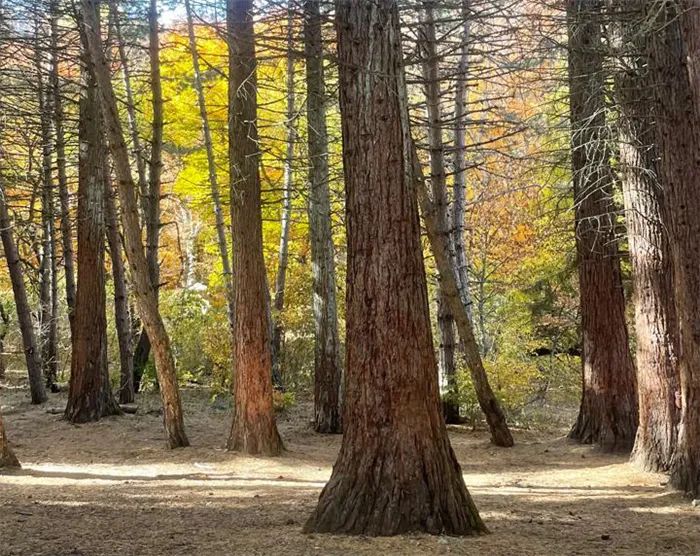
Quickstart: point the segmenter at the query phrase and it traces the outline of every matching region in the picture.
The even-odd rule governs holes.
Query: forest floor
[[[309,405],[303,404],[279,417],[279,427],[288,451],[280,458],[249,458],[223,450],[230,424],[230,410],[210,403],[207,391],[187,389],[184,393],[186,422],[192,447],[174,451],[165,450],[160,416],[156,397],[142,400],[140,413],[75,427],[46,410],[65,406],[65,394],[53,395],[47,406],[31,407],[26,390],[7,386],[0,394],[9,435],[24,469],[0,476],[0,556],[153,556],[160,555],[215,556],[388,555],[571,556],[576,555],[683,556],[700,555],[700,511],[678,494],[666,491],[664,476],[641,473],[623,458],[598,454],[589,448],[569,444],[560,433],[516,431],[516,448],[498,449],[489,444],[487,433],[451,427],[451,439],[471,492],[492,534],[477,538],[453,538],[416,535],[391,538],[359,538],[302,534],[301,529],[328,477],[340,445],[340,437],[317,436],[309,426]]]

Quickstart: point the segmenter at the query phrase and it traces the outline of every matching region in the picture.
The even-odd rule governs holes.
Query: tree
[[[307,0],[304,6],[304,34],[306,66],[308,150],[309,164],[309,202],[308,206],[313,274],[314,342],[314,429],[320,433],[342,433],[341,393],[342,367],[337,314],[335,267],[335,249],[333,240],[329,177],[323,44],[320,5],[318,0]]]
[[[113,397],[109,378],[107,354],[107,333],[104,248],[105,242],[105,177],[110,170],[105,162],[106,152],[94,73],[87,51],[85,32],[81,31],[84,48],[79,120],[80,155],[79,164],[77,233],[78,239],[77,264],[77,292],[72,341],[71,373],[65,418],[74,423],[82,423],[99,420],[103,417],[122,413]],[[99,9],[98,0],[94,0],[95,9]]]
[[[164,408],[164,423],[169,448],[176,448],[190,445],[185,432],[174,361],[169,337],[158,309],[157,294],[151,283],[148,266],[142,243],[135,192],[135,184],[131,172],[127,147],[124,138],[116,100],[111,80],[111,73],[103,51],[98,18],[93,0],[81,0],[81,5],[91,64],[94,69],[97,86],[101,100],[101,108],[118,183],[122,208],[121,216],[127,260],[130,266],[133,290],[141,319],[152,343],[161,395]]]
[[[615,75],[615,98],[618,111],[619,154],[635,296],[636,350],[639,404],[639,424],[632,457],[647,471],[664,473],[670,469],[677,442],[677,430],[680,413],[676,403],[676,394],[680,388],[677,364],[678,350],[678,324],[674,300],[672,255],[668,235],[668,211],[666,193],[660,180],[657,149],[655,144],[654,103],[647,55],[644,51],[644,42],[648,37],[643,14],[643,3],[638,0],[621,0],[613,4],[613,20],[618,22],[615,40],[617,64]]]
[[[675,285],[675,297],[679,328],[679,369],[682,407],[677,446],[671,469],[671,482],[674,486],[695,496],[700,494],[700,335],[700,275],[697,271],[700,260],[700,198],[698,194],[700,174],[700,161],[697,156],[700,146],[700,83],[697,72],[700,61],[700,2],[682,1],[645,3],[645,24],[653,31],[648,43],[649,65],[654,93],[660,168],[671,218],[670,233]]]
[[[573,176],[583,345],[583,396],[577,422],[568,437],[584,444],[596,444],[605,451],[627,451],[632,449],[638,422],[635,370],[630,352],[619,258],[615,234],[615,221],[609,146],[606,125],[604,55],[601,39],[601,3],[596,0],[569,0],[567,4],[570,108]]]
[[[234,411],[233,423],[228,445],[229,450],[240,451],[251,454],[277,455],[284,448],[275,423],[272,394],[272,362],[268,310],[269,304],[262,238],[261,194],[257,121],[257,102],[256,59],[252,5],[252,0],[227,0],[227,28],[229,52],[229,144],[230,186],[235,326],[234,335],[235,350]]]
[[[19,462],[9,445],[1,411],[0,413],[0,469],[13,468],[19,468],[20,466]]]
[[[317,507],[305,526],[305,531],[379,535],[392,535],[415,531],[464,535],[486,531],[466,488],[441,415],[436,361],[432,343],[426,280],[420,241],[420,226],[414,187],[412,154],[397,3],[393,0],[372,1],[337,1],[338,56],[340,67],[340,101],[343,127],[348,243],[346,369],[344,395],[344,437],[330,480],[322,492]]]

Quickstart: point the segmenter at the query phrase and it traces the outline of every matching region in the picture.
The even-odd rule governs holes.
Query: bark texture
[[[127,259],[130,265],[133,290],[142,322],[152,340],[161,395],[164,408],[164,423],[169,448],[186,447],[189,443],[185,432],[174,361],[169,338],[158,309],[157,294],[152,285],[142,244],[134,182],[130,167],[127,147],[124,138],[116,100],[111,80],[111,73],[102,49],[98,20],[94,4],[91,0],[80,0],[89,45],[90,57],[93,66],[101,100],[101,107],[118,182],[122,206],[121,217]]]
[[[606,125],[604,54],[601,38],[601,2],[597,0],[569,0],[567,7],[569,34],[569,77],[576,234],[578,260],[583,343],[583,395],[577,422],[568,437],[583,444],[595,444],[605,451],[631,451],[634,442],[638,421],[638,411],[635,370],[629,347],[629,340],[625,316],[625,303],[615,231],[615,221],[612,182]]]
[[[677,446],[671,468],[671,484],[695,496],[700,495],[700,297],[700,274],[697,269],[700,262],[700,162],[697,155],[700,148],[700,2],[694,1],[648,2],[646,15],[653,34],[649,42],[649,65],[652,76],[657,110],[657,142],[659,150],[661,171],[671,217],[670,236],[674,269],[675,296],[679,327],[679,369],[682,407]]]
[[[1,413],[0,414],[0,469],[19,468],[20,464],[18,460],[10,447]]]
[[[314,346],[314,427],[316,432],[330,434],[342,432],[341,392],[342,372],[341,351],[338,332],[335,267],[335,249],[333,240],[328,158],[328,141],[326,117],[326,101],[321,13],[319,0],[308,0],[304,7],[304,34],[306,65],[308,152],[309,160],[309,227],[313,273],[313,302],[315,339]]]
[[[435,534],[468,535],[486,531],[466,488],[441,415],[436,358],[432,343],[426,280],[420,241],[420,226],[413,181],[411,141],[403,75],[403,62],[397,4],[392,0],[369,2],[354,0],[336,3],[348,236],[347,339],[343,443],[330,480],[322,492],[317,506],[304,531],[375,535],[393,535],[419,531]]]
[[[635,295],[636,351],[639,410],[639,423],[632,459],[649,472],[666,472],[670,469],[676,445],[680,411],[676,404],[676,394],[680,388],[677,363],[678,353],[678,323],[674,300],[673,265],[668,233],[669,222],[666,194],[660,181],[655,133],[653,93],[644,43],[647,34],[642,0],[623,0],[613,3],[613,15],[619,26],[616,33],[617,65],[615,80],[615,98],[619,111],[620,163]]]
[[[234,410],[233,424],[228,444],[228,449],[251,454],[277,455],[284,449],[277,429],[273,408],[272,363],[268,309],[269,305],[262,237],[261,193],[257,123],[257,102],[256,59],[251,0],[227,0],[227,26],[229,51],[229,143],[231,214],[233,258],[233,281],[236,316],[234,334],[235,345]]]
[[[77,263],[78,277],[68,401],[64,416],[66,420],[75,423],[82,423],[99,420],[103,417],[122,413],[113,397],[109,379],[107,353],[107,333],[104,248],[105,243],[104,176],[109,170],[105,163],[106,153],[94,74],[87,53],[85,33],[81,34],[84,48],[79,120],[79,138],[80,144],[79,161],[77,230],[78,242]]]

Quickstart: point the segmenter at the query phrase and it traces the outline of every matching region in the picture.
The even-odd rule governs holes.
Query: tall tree
[[[0,413],[0,469],[7,468],[16,468],[20,467],[19,462],[9,445],[1,411]]]
[[[126,254],[130,267],[134,294],[141,319],[152,341],[160,390],[164,408],[164,422],[169,448],[186,447],[189,443],[185,432],[174,360],[168,335],[158,309],[157,294],[151,283],[148,266],[142,244],[134,182],[130,167],[128,150],[125,142],[112,82],[110,69],[103,51],[97,14],[93,0],[80,0],[91,60],[101,101],[101,110],[104,120],[111,153],[117,177],[122,208],[121,215]]]
[[[346,373],[345,378],[344,433],[339,458],[304,531],[378,535],[392,535],[415,531],[461,535],[481,533],[486,530],[465,486],[460,467],[451,448],[440,407],[437,366],[432,342],[426,280],[420,240],[420,226],[414,187],[411,138],[409,126],[398,10],[396,0],[343,0],[336,3],[348,240]]]
[[[151,150],[148,162],[148,180],[147,189],[142,197],[146,234],[146,255],[150,279],[157,298],[159,289],[159,254],[161,184],[164,123],[164,106],[160,62],[159,20],[158,15],[157,0],[150,0],[148,15],[149,31],[149,60],[153,115],[152,128]],[[136,378],[137,389],[151,350],[151,341],[144,326],[134,353],[134,370]]]
[[[78,278],[68,401],[64,416],[67,420],[76,423],[96,421],[105,416],[122,413],[113,397],[109,379],[107,353],[107,333],[104,246],[105,242],[105,174],[111,170],[106,162],[106,151],[94,73],[87,50],[85,31],[81,30],[83,50],[81,94],[79,110],[79,163],[77,232],[78,240],[77,263]],[[99,11],[99,0],[94,0],[95,9]]]
[[[284,448],[276,426],[272,396],[272,362],[268,313],[269,301],[262,238],[261,187],[259,172],[260,151],[258,147],[256,58],[252,0],[227,0],[227,35],[229,51],[229,148],[231,217],[233,260],[233,281],[236,316],[234,334],[235,347],[234,408],[233,424],[228,444],[228,449],[253,454],[276,455]]]
[[[193,21],[193,15],[190,0],[185,0],[189,42],[194,72],[194,83],[197,95],[207,159],[208,174],[216,223],[217,239],[224,277],[227,303],[227,316],[231,333],[233,333],[234,323],[234,302],[231,278],[231,270],[230,257],[226,235],[226,227],[222,208],[213,143],[200,67],[199,58]]]
[[[598,0],[569,0],[567,4],[570,110],[575,213],[583,342],[583,393],[578,419],[569,436],[579,442],[596,444],[605,451],[628,451],[632,449],[637,429],[638,417],[635,370],[629,347],[629,340],[625,316],[625,303],[615,231],[615,217],[609,147],[606,120],[604,53],[601,39],[602,3]]]
[[[653,32],[648,44],[649,58],[655,102],[660,167],[671,218],[670,237],[673,259],[676,307],[679,325],[679,369],[682,407],[677,446],[671,470],[671,481],[674,486],[695,496],[700,495],[700,338],[700,274],[697,270],[700,260],[700,160],[697,155],[700,150],[700,81],[698,77],[700,66],[700,2],[693,0],[645,3],[646,24]]]
[[[58,0],[51,0],[50,6],[51,24],[51,51],[52,55],[50,83],[52,92],[55,132],[55,146],[58,175],[58,186],[60,205],[60,225],[62,240],[62,257],[64,270],[67,308],[70,325],[72,333],[76,299],[76,291],[71,218],[71,205],[68,185],[65,128],[65,119],[59,69],[59,31],[58,20],[60,16]]]
[[[677,429],[680,415],[675,396],[680,389],[677,363],[678,351],[678,323],[674,301],[672,256],[668,235],[668,211],[666,193],[660,180],[655,139],[653,91],[644,46],[648,34],[642,0],[621,0],[612,3],[612,20],[617,22],[614,40],[616,51],[615,98],[619,113],[618,126],[620,141],[619,154],[635,296],[636,348],[639,406],[639,424],[632,457],[645,469],[654,472],[664,472],[670,469],[677,442]]]
[[[309,227],[313,273],[314,343],[314,429],[320,433],[342,433],[341,393],[342,368],[336,296],[335,259],[335,249],[333,239],[328,156],[328,140],[326,116],[326,101],[322,28],[322,20],[319,0],[307,0],[304,6],[304,35],[306,66],[308,153],[309,161]]]

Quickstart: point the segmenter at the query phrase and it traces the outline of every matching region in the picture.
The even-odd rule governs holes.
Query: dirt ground
[[[474,498],[492,534],[477,538],[437,538],[419,535],[390,538],[358,538],[301,534],[301,529],[331,471],[341,438],[316,436],[308,425],[308,404],[279,417],[279,427],[288,450],[280,458],[252,458],[228,453],[223,449],[232,417],[228,408],[210,404],[206,391],[185,390],[186,425],[193,447],[175,451],[165,450],[160,417],[147,411],[158,407],[158,399],[142,400],[140,414],[74,427],[46,410],[65,405],[65,395],[54,395],[45,407],[30,407],[26,390],[6,386],[0,393],[10,439],[24,467],[21,471],[0,476],[0,556],[147,556],[164,555],[211,556],[390,555],[569,556],[578,555],[683,556],[700,555],[700,511],[679,495],[665,490],[663,476],[642,474],[622,458],[597,454],[588,448],[570,445],[558,434],[517,431],[515,449],[498,449],[490,445],[486,434],[458,428],[451,429],[451,439]]]

